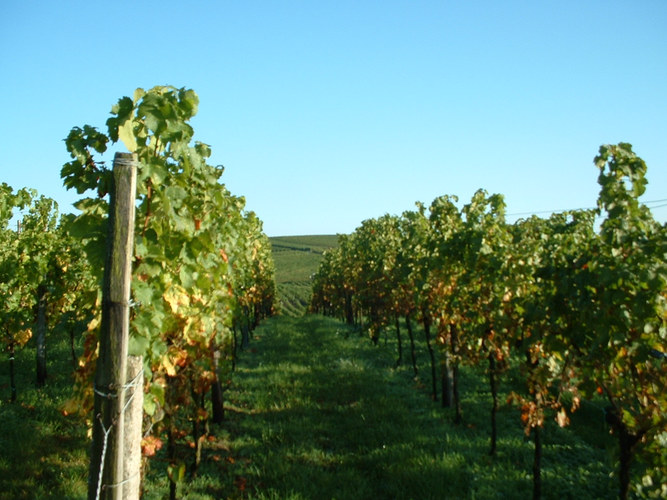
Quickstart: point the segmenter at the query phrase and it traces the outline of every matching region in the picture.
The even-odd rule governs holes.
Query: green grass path
[[[235,459],[236,484],[247,498],[340,499],[530,498],[532,445],[524,440],[519,424],[512,425],[512,435],[500,440],[498,457],[492,460],[487,455],[488,431],[483,427],[487,409],[472,410],[466,426],[453,426],[444,410],[429,401],[407,370],[394,370],[391,349],[373,346],[338,322],[315,316],[299,318],[280,317],[269,320],[258,331],[251,351],[243,353],[230,395],[232,403],[232,453]],[[566,449],[564,457],[574,456],[571,462],[553,465],[545,458],[545,498],[603,498],[599,477],[605,474],[597,455],[592,460],[587,449],[572,436],[557,445]],[[580,474],[586,467],[595,478],[592,482]],[[518,417],[508,409],[506,417],[512,423]]]
[[[298,319],[281,318],[266,327],[253,344],[256,353],[247,355],[237,377],[237,384],[244,389],[238,396],[240,404],[246,405],[251,413],[241,421],[242,437],[236,445],[236,453],[251,458],[253,477],[247,477],[249,485],[258,487],[258,491],[275,498],[410,498],[427,498],[434,484],[460,480],[457,463],[461,458],[452,457],[448,466],[441,463],[438,446],[430,442],[428,427],[435,433],[434,422],[423,405],[416,405],[424,397],[409,389],[409,385],[385,366],[388,360],[378,356],[377,349],[366,343],[344,338],[348,332],[341,324],[315,316]]]

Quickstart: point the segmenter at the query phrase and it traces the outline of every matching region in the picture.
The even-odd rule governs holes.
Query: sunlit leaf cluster
[[[146,381],[145,413],[151,420],[152,437],[150,449],[156,449],[156,440],[166,437],[172,443],[185,437],[181,429],[208,422],[212,406],[203,399],[215,386],[226,384],[225,375],[236,353],[236,332],[240,330],[245,337],[263,317],[272,314],[275,291],[273,263],[268,240],[256,215],[244,210],[245,199],[231,194],[220,181],[224,168],[209,165],[210,146],[194,140],[194,131],[189,122],[199,107],[195,91],[170,87],[156,87],[149,90],[137,89],[132,98],[123,97],[112,107],[106,133],[89,126],[73,128],[65,142],[73,160],[62,167],[64,185],[86,195],[76,206],[81,212],[73,223],[72,233],[80,238],[90,261],[101,277],[105,252],[110,166],[98,160],[109,144],[122,142],[137,160],[135,249],[132,282],[132,300],[130,354],[143,356]],[[74,400],[85,407],[90,405],[90,378],[95,366],[97,324],[92,324],[78,376],[80,393]],[[170,456],[176,470],[180,470],[175,457]]]

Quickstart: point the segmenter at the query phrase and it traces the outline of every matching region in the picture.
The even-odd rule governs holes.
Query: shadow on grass
[[[525,439],[516,412],[509,408],[502,409],[499,416],[502,427],[497,458],[489,457],[488,403],[483,395],[485,390],[483,373],[469,377],[465,386],[469,399],[465,400],[466,426],[453,426],[450,413],[428,399],[408,367],[394,370],[394,354],[389,348],[376,347],[341,323],[317,316],[308,316],[301,318],[274,318],[260,330],[254,344],[256,352],[244,356],[235,380],[232,398],[236,404],[252,410],[250,414],[234,416],[232,452],[243,465],[235,471],[247,482],[246,498],[333,498],[342,499],[421,498],[530,498],[532,493],[531,471],[533,444]],[[546,435],[554,442],[545,445],[544,474],[544,498],[614,498],[607,485],[605,465],[596,454],[570,434],[549,428]]]
[[[34,351],[27,347],[17,355],[17,368],[18,401],[9,404],[4,397],[0,405],[0,420],[2,424],[0,435],[0,499],[78,499],[86,497],[88,465],[88,444],[85,425],[78,417],[64,417],[60,411],[61,404],[69,395],[71,369],[65,346],[54,346],[51,353],[56,360],[50,365],[49,378],[46,387],[39,389],[34,388]]]
[[[238,383],[244,390],[239,396],[249,395],[248,403],[254,406],[256,413],[239,421],[239,439],[234,447],[237,454],[252,460],[254,470],[250,469],[258,494],[279,493],[281,497],[308,498],[352,498],[377,497],[377,483],[386,482],[387,462],[408,441],[403,437],[396,439],[394,422],[405,419],[404,413],[388,405],[382,395],[386,388],[378,373],[364,359],[350,358],[340,344],[341,339],[332,336],[332,329],[319,318],[305,318],[301,321],[285,320],[275,322],[257,343],[259,355],[244,366]]]

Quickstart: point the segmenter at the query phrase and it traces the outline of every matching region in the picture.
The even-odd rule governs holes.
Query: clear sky
[[[212,146],[212,163],[226,166],[223,181],[234,194],[246,196],[247,208],[258,213],[269,236],[350,233],[366,218],[412,210],[417,200],[429,204],[437,195],[454,194],[466,203],[477,188],[505,195],[508,215],[595,206],[598,192],[597,171],[592,161],[602,143],[630,142],[648,165],[649,187],[644,197],[658,220],[667,221],[667,0],[453,1],[320,1],[59,1],[0,1],[0,180],[16,188],[27,186],[56,199],[65,212],[79,196],[62,188],[59,168],[69,160],[63,140],[72,127],[89,124],[103,129],[113,103],[137,89],[166,84],[194,89],[200,97],[199,115],[192,121],[196,139]]]

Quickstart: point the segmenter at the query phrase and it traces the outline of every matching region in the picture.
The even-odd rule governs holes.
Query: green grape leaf
[[[132,120],[126,120],[119,128],[119,137],[120,139],[128,150],[128,151],[133,153],[137,151],[137,140],[136,142],[133,126],[134,125]]]

